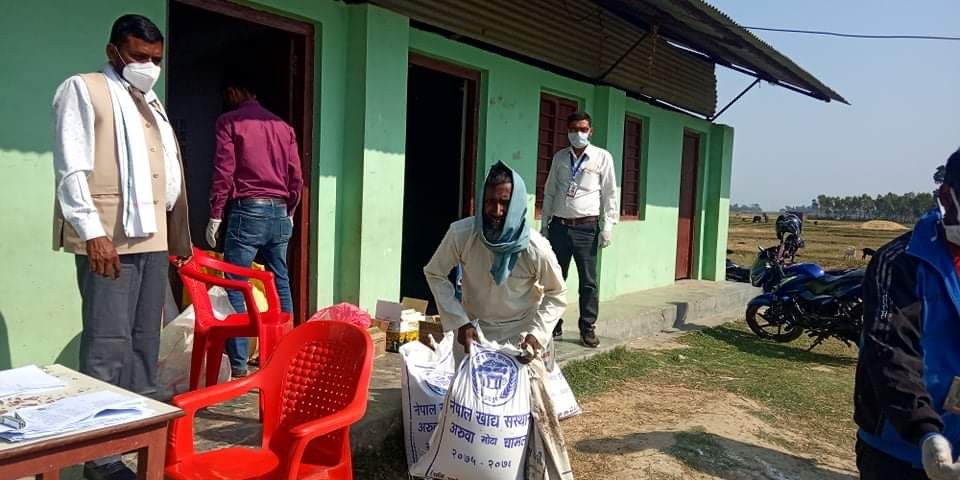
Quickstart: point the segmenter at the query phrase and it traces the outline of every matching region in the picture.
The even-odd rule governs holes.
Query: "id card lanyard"
[[[575,197],[579,187],[577,177],[578,173],[582,170],[583,162],[587,159],[586,154],[581,155],[580,159],[575,164],[572,149],[570,155],[570,174],[571,172],[570,183],[567,192],[567,196],[571,198]]]

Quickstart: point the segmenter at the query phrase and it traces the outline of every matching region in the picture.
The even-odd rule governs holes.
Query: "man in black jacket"
[[[960,480],[960,468],[953,453],[960,444],[960,417],[951,412],[960,410],[948,397],[955,379],[960,376],[960,204],[960,153],[960,149],[948,159],[943,183],[936,194],[939,206],[921,218],[913,231],[895,240],[878,251],[869,265],[864,282],[864,323],[855,389],[855,420],[858,425],[857,460],[862,480]]]

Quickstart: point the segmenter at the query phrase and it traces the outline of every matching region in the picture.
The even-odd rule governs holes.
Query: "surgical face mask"
[[[960,246],[960,202],[952,188],[949,189],[950,199],[953,205],[948,206],[944,204],[939,195],[937,201],[943,217],[942,226],[944,230],[947,241],[954,245]],[[948,218],[951,214],[953,218]]]
[[[585,132],[568,132],[568,138],[571,145],[576,148],[584,148],[590,144],[589,133]]]
[[[120,61],[124,63],[124,67],[122,73],[123,77],[133,86],[144,93],[151,91],[153,87],[159,79],[161,68],[152,62],[134,63],[127,63],[116,47],[114,48]]]

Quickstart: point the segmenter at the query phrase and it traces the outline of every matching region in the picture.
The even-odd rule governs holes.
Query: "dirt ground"
[[[562,423],[576,478],[597,479],[687,479],[852,480],[857,478],[852,452],[842,451],[824,441],[818,450],[833,453],[815,458],[793,451],[789,446],[815,441],[780,425],[773,425],[764,420],[765,409],[757,403],[725,392],[706,392],[675,385],[663,385],[635,380],[618,389],[582,402],[584,413]]]

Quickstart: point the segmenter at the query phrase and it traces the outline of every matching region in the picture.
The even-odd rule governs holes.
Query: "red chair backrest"
[[[290,445],[289,430],[310,421],[337,414],[348,408],[365,408],[372,366],[372,341],[366,331],[348,323],[336,321],[307,322],[295,329],[283,339],[264,367],[266,378],[260,394],[264,396],[264,439],[274,451],[282,451]],[[335,441],[343,435],[335,434],[328,437],[335,445],[317,447],[332,454],[339,451]]]

